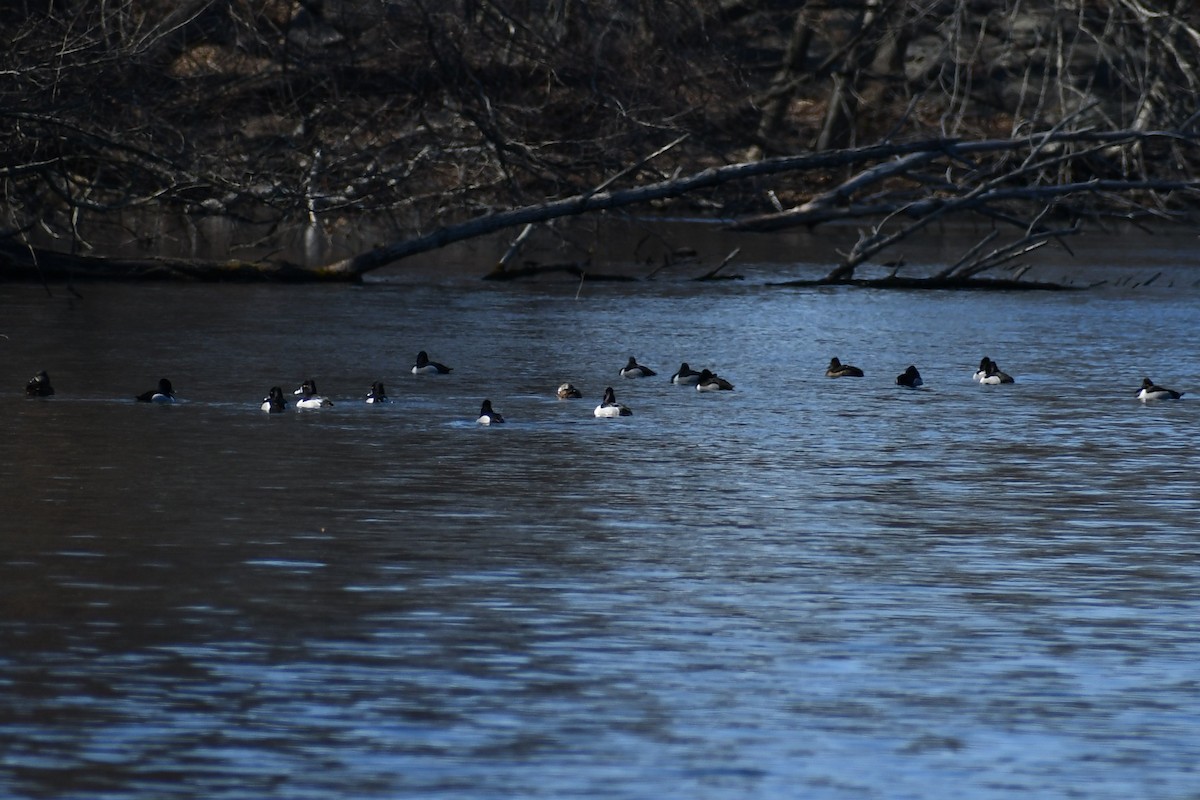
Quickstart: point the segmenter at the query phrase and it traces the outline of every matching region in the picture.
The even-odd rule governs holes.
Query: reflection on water
[[[0,794],[16,797],[796,797],[1187,797],[1200,753],[1198,471],[1200,400],[1144,405],[1132,398],[1144,373],[1190,394],[1200,378],[1186,334],[1200,322],[1194,295],[1160,291],[995,296],[782,290],[753,283],[715,287],[667,282],[624,287],[512,286],[417,282],[350,287],[83,287],[81,300],[19,286],[3,292],[4,517],[0,518]],[[267,416],[257,406],[272,384],[290,389],[309,376],[337,403],[332,409]],[[681,360],[731,378],[737,391],[708,395],[666,384]],[[984,353],[1018,377],[1015,386],[980,387],[969,378]],[[186,402],[165,409],[130,402],[163,375]],[[49,401],[24,400],[19,387],[39,368],[49,369],[59,394]],[[446,378],[416,378],[406,372],[419,348],[456,369]],[[596,421],[590,411],[610,384],[634,416]],[[863,380],[822,378],[832,354],[866,369]],[[928,390],[901,391],[892,380],[909,362],[919,365]],[[615,377],[630,354],[661,374],[638,382]],[[484,396],[510,421],[488,430],[473,423]],[[376,408],[359,401],[381,379],[396,403]],[[557,401],[553,389],[567,379],[585,391],[582,401]]]

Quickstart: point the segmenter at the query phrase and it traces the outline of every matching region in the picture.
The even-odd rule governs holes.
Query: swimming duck
[[[652,376],[658,373],[645,366],[638,364],[633,356],[630,356],[628,363],[619,373],[621,378],[639,378]]]
[[[497,424],[501,424],[505,421],[501,415],[493,410],[490,399],[485,399],[482,403],[480,413],[477,422],[484,425]]]
[[[318,395],[314,379],[310,379],[302,382],[299,388],[293,392],[296,395],[301,395],[301,399],[297,400],[295,404],[297,409],[308,409],[326,407],[333,407],[332,401],[325,397]]]
[[[972,374],[972,379],[977,382],[981,381],[986,376],[989,369],[993,363],[989,357],[985,356],[981,359],[978,369]]]
[[[157,390],[150,390],[138,395],[135,399],[139,402],[143,402],[162,403],[167,404],[176,402],[173,393],[173,387],[170,380],[163,378],[159,380]]]
[[[605,390],[602,403],[594,409],[594,417],[607,418],[623,416],[630,416],[632,413],[630,409],[616,402],[614,389],[608,386]]]
[[[687,362],[683,362],[677,372],[671,376],[670,383],[678,385],[696,385],[700,379],[701,373],[691,369]]]
[[[904,386],[910,388],[916,388],[923,385],[923,381],[916,367],[911,365],[906,368],[905,372],[897,376],[896,381],[897,385]]]
[[[46,371],[42,370],[37,373],[27,382],[25,391],[27,396],[32,397],[47,397],[54,395],[54,390],[51,385],[50,380]]]
[[[380,382],[374,382],[368,394],[366,395],[365,402],[369,404],[380,404],[389,403],[390,401],[386,394],[384,385]]]
[[[413,375],[430,374],[448,374],[452,369],[440,363],[436,362],[430,360],[426,351],[422,350],[417,355],[416,362],[411,371]]]
[[[287,403],[281,387],[277,386],[270,388],[268,396],[264,398],[261,407],[262,411],[270,413],[281,413],[286,410]]]
[[[842,364],[837,357],[833,357],[825,374],[828,378],[851,377],[863,377],[864,373],[860,368],[850,365]]]
[[[698,391],[706,392],[709,391],[733,390],[734,386],[728,381],[716,375],[707,369],[703,369],[699,375],[698,381],[696,387]]]
[[[1142,386],[1137,394],[1137,398],[1143,401],[1154,400],[1176,400],[1181,398],[1185,392],[1180,392],[1168,389],[1157,385],[1152,382],[1150,378],[1147,377],[1143,379]]]
[[[570,383],[562,383],[557,390],[557,397],[560,399],[577,399],[582,398],[582,393]]]
[[[984,375],[977,380],[983,385],[987,385],[1010,384],[1015,382],[1012,376],[1000,370],[998,364],[990,359]]]

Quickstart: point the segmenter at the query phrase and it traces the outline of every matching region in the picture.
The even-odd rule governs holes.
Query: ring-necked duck
[[[916,388],[923,385],[923,381],[916,367],[911,365],[906,368],[905,372],[897,376],[896,381],[897,385],[904,386],[910,388]]]
[[[25,391],[27,396],[34,397],[46,397],[54,395],[54,390],[50,382],[47,372],[43,370],[37,373],[27,382]]]
[[[1154,400],[1176,400],[1181,398],[1185,392],[1179,392],[1159,386],[1153,383],[1149,377],[1143,379],[1142,386],[1137,394],[1137,398],[1143,401]]]
[[[261,407],[262,411],[270,413],[280,413],[286,410],[287,403],[283,391],[278,385],[270,388],[268,396],[264,398]]]
[[[426,351],[422,350],[417,355],[416,362],[411,371],[413,375],[430,374],[447,374],[453,370],[441,363],[435,362],[430,360]]]
[[[700,378],[701,373],[690,368],[687,362],[683,362],[677,372],[671,376],[670,383],[678,385],[696,385]]]
[[[173,387],[170,380],[163,378],[159,380],[157,390],[150,390],[138,395],[135,399],[139,402],[168,403],[175,403],[175,398],[173,392]]]
[[[560,399],[577,399],[582,398],[582,392],[570,383],[562,383],[557,390],[557,397]]]
[[[837,357],[832,357],[825,374],[828,378],[851,377],[863,377],[864,373],[860,368],[850,365],[842,364]]]
[[[482,403],[480,411],[480,415],[476,421],[480,424],[487,425],[504,423],[503,416],[493,410],[490,399],[485,399]]]
[[[1014,383],[1014,378],[1000,369],[998,364],[992,360],[988,360],[988,364],[983,376],[978,379],[981,384],[988,385],[1009,384]]]
[[[630,416],[632,413],[630,409],[616,402],[614,389],[608,386],[605,390],[602,403],[594,409],[594,416],[604,418],[624,416]]]
[[[384,385],[380,382],[374,382],[368,394],[366,395],[365,402],[369,404],[380,404],[389,403],[390,401],[386,394]]]
[[[300,395],[302,398],[296,401],[296,405],[297,409],[306,409],[326,407],[333,407],[332,401],[325,397],[318,395],[314,379],[310,379],[302,382],[298,389],[294,391],[294,395]]]
[[[734,386],[728,381],[716,375],[707,369],[703,369],[700,374],[696,387],[698,391],[706,392],[710,391],[733,390]]]
[[[658,373],[645,366],[638,364],[633,356],[630,356],[627,365],[619,371],[619,375],[623,378],[639,378],[652,376]]]

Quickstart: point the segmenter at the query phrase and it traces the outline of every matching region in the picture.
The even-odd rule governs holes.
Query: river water
[[[146,286],[0,287],[0,403],[6,423],[0,446],[0,796],[18,798],[925,798],[1196,798],[1200,777],[1200,372],[1191,336],[1200,328],[1200,292],[1187,279],[1062,293],[925,293],[777,288],[752,275],[740,283],[486,284],[464,278],[387,280],[354,287]],[[290,390],[310,377],[334,407],[268,416],[257,407],[272,384]],[[707,395],[666,382],[683,360],[731,379],[736,391]],[[1133,399],[1143,375],[1196,396],[1155,405]],[[1017,377],[1014,386],[980,387],[970,377],[983,354]],[[183,402],[164,408],[130,401],[168,376]],[[22,385],[37,369],[48,369],[58,393],[48,401],[23,398]],[[634,415],[599,421],[590,413],[609,384]],[[407,374],[418,349],[455,368],[443,378]],[[867,371],[861,380],[822,377],[832,355]],[[377,408],[360,402],[373,380],[384,380],[395,403]],[[616,373],[631,354],[660,375],[624,381]],[[473,422],[486,396],[509,422],[489,429]],[[910,362],[919,366],[927,387],[904,391],[893,380]],[[584,400],[557,401],[553,389],[565,380],[582,388]]]

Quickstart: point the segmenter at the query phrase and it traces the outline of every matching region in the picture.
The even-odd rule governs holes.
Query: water
[[[349,287],[81,286],[82,298],[25,286],[0,287],[0,405],[7,423],[0,450],[0,796],[19,798],[743,798],[747,797],[1194,798],[1200,783],[1200,513],[1200,372],[1190,338],[1200,322],[1196,290],[1186,286],[1004,295],[777,289],[754,280],[739,284],[645,283],[504,285],[422,280]],[[257,406],[272,384],[290,389],[311,376],[336,407],[268,417]],[[732,379],[736,391],[709,396],[665,383],[683,359]],[[1143,404],[1132,398],[1144,374],[1190,395],[1180,403]],[[1014,386],[979,387],[969,377],[985,353],[1018,378]],[[166,375],[186,402],[165,409],[130,402]],[[591,410],[608,384],[635,415],[595,421]],[[22,398],[23,381],[45,367],[59,392],[48,402]],[[444,379],[407,375],[417,349],[456,368]],[[624,382],[615,376],[630,354],[659,371],[658,378]],[[822,378],[831,355],[867,370],[863,380]],[[910,362],[922,369],[927,390],[903,391],[892,380]],[[473,423],[484,396],[510,421],[488,430]],[[396,402],[379,408],[357,402],[380,379]],[[569,379],[586,399],[558,402],[553,389]]]

